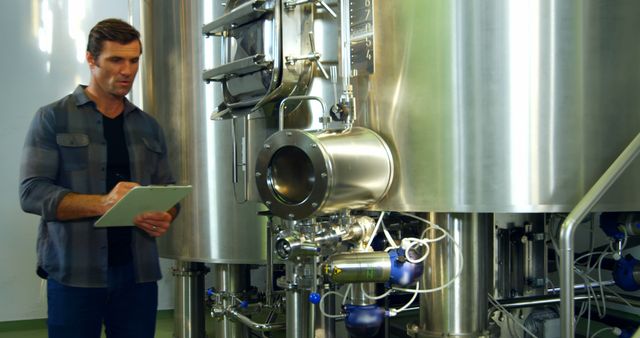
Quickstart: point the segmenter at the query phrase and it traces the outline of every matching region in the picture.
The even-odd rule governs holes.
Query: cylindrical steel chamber
[[[314,305],[308,301],[309,291],[301,288],[292,287],[285,290],[286,306],[286,338],[314,338]]]
[[[332,282],[341,284],[344,283],[369,282],[385,283],[389,280],[391,273],[391,260],[388,253],[384,252],[348,252],[331,255],[324,264],[322,272],[325,276],[329,277]]]
[[[425,272],[420,286],[424,289],[432,289],[444,285],[461,271],[457,280],[448,287],[437,292],[425,293],[420,296],[420,327],[417,337],[424,338],[432,338],[445,336],[466,337],[485,336],[488,324],[487,307],[487,297],[491,278],[492,256],[491,236],[493,219],[491,214],[461,213],[463,214],[431,213],[430,220],[449,232],[456,243],[449,239],[445,239],[432,243],[430,253],[425,263]],[[442,235],[436,231],[434,237]]]
[[[381,199],[389,188],[393,174],[393,161],[390,151],[383,139],[369,129],[356,127],[346,131],[329,131],[314,133],[298,130],[283,130],[272,135],[265,142],[264,148],[258,155],[255,171],[257,189],[263,201],[276,216],[293,219],[303,219],[319,213],[336,212],[345,208],[356,209],[371,205]]]
[[[206,48],[201,30],[206,16],[209,20],[224,13],[224,7],[218,2],[160,0],[142,2],[142,24],[144,60],[143,79],[143,101],[145,110],[155,115],[165,132],[174,171],[179,183],[193,185],[193,192],[182,204],[181,214],[165,236],[159,240],[159,249],[162,256],[187,261],[242,264],[264,263],[266,259],[266,219],[258,217],[259,204],[251,202],[244,202],[244,197],[234,188],[234,159],[236,143],[233,137],[235,126],[234,120],[211,121],[208,116],[213,109],[214,102],[222,101],[220,87],[205,86],[201,73],[207,62],[214,63],[218,61],[221,40],[209,39]]]
[[[204,276],[208,270],[203,263],[196,263],[177,261],[173,270],[173,274],[176,280],[176,295],[174,313],[174,337],[179,338],[206,338],[205,329],[205,308],[203,300],[205,296]]]
[[[476,1],[456,0],[351,0],[351,35],[350,43],[352,78],[358,111],[356,124],[371,128],[387,141],[394,156],[395,176],[388,195],[374,207],[379,210],[461,212],[568,212],[640,130],[640,44],[636,43],[640,25],[640,2],[633,0],[608,1],[604,0],[568,1],[543,0],[525,1],[499,0]],[[597,210],[640,210],[640,161],[636,160],[597,206]]]

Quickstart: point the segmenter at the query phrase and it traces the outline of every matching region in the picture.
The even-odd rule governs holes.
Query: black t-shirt
[[[119,181],[131,181],[129,156],[124,133],[124,112],[113,119],[107,117],[103,115],[103,121],[104,135],[107,145],[107,154],[106,187],[107,191],[111,191]],[[131,247],[132,231],[132,227],[113,227],[108,229],[108,260],[109,266],[118,266],[127,264],[132,261],[132,251]]]

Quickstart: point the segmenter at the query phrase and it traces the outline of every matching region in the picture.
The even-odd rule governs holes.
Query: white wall
[[[40,280],[35,274],[36,263],[35,246],[38,217],[21,212],[18,200],[18,180],[21,151],[28,125],[37,109],[71,92],[79,82],[87,85],[89,77],[88,68],[84,60],[87,34],[92,26],[100,20],[109,17],[129,18],[130,0],[2,0],[0,4],[0,57],[1,76],[0,89],[0,174],[0,253],[0,322],[46,317],[46,294],[40,295]],[[174,284],[170,269],[173,262],[163,259],[164,280],[160,282],[160,309],[173,308]],[[139,28],[137,16],[140,1],[131,1],[135,25]]]

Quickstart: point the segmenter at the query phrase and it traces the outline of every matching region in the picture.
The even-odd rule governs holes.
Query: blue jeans
[[[90,288],[65,286],[51,279],[47,281],[48,301],[48,328],[49,338],[100,338],[102,325],[104,324],[107,338],[153,338],[155,333],[158,291],[157,282],[141,283],[135,283],[135,276],[133,265],[128,265],[108,268],[108,286],[104,288]]]

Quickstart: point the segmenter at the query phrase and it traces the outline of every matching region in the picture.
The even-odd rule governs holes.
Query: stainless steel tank
[[[220,57],[219,40],[208,39],[210,46],[205,48],[202,30],[205,15],[210,20],[225,9],[217,2],[163,0],[159,1],[144,1],[142,5],[143,55],[144,108],[155,115],[164,128],[175,174],[180,184],[191,184],[194,188],[193,193],[182,204],[181,214],[166,236],[159,241],[159,249],[162,256],[187,261],[233,264],[257,264],[266,262],[266,220],[256,215],[260,209],[258,203],[246,202],[234,187],[234,164],[233,157],[235,144],[233,137],[234,120],[212,121],[208,117],[214,109],[214,102],[221,101],[220,89],[211,85],[206,87],[202,79],[202,72],[205,68],[205,54],[211,64]]]
[[[638,132],[640,128],[640,47],[636,40],[640,27],[640,2],[634,0],[538,1],[489,0],[485,1],[446,0],[352,0],[350,41],[352,78],[358,110],[357,124],[377,131],[389,143],[396,165],[393,183],[387,196],[374,207],[379,210],[460,212],[568,212]],[[595,210],[637,210],[640,206],[640,164],[636,160]]]

